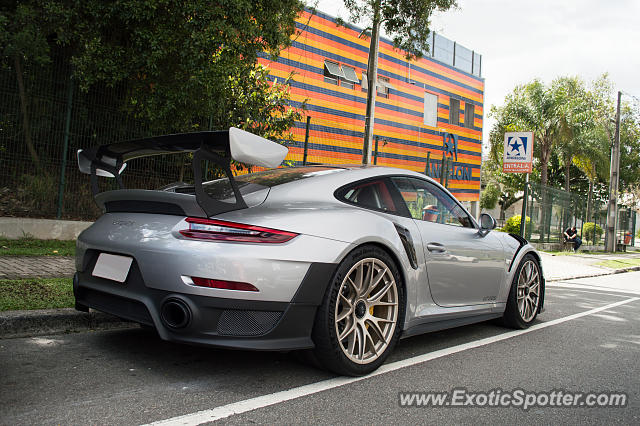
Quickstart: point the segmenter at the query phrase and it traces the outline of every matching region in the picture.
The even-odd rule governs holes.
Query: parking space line
[[[521,330],[516,330],[439,350],[381,366],[378,370],[366,376],[360,377],[338,377],[290,389],[248,399],[213,408],[171,418],[151,423],[150,425],[197,425],[218,420],[306,396],[346,385],[408,367],[457,353],[513,338],[521,335],[607,310],[639,300],[639,297],[633,297],[603,306],[546,322],[536,324],[527,329]]]
[[[607,293],[617,293],[636,294],[640,294],[640,290],[627,289],[615,288],[593,285],[585,284],[576,284],[568,282],[556,282],[551,285],[547,286],[547,289],[551,288],[580,289],[586,289],[595,291],[599,291]]]
[[[557,289],[577,292],[582,293],[596,294],[600,295],[616,297],[621,298],[629,297],[630,295],[635,294],[635,292],[631,292],[627,294],[624,294],[617,292],[610,293],[604,290],[597,289],[585,289],[581,287],[566,286],[562,286]],[[544,300],[548,300],[548,294],[546,295],[547,299]],[[549,290],[548,286],[546,290]]]

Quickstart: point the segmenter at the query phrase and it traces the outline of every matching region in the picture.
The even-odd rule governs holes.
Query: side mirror
[[[485,233],[487,233],[492,230],[496,228],[496,221],[490,214],[484,213],[480,215],[480,230]]]

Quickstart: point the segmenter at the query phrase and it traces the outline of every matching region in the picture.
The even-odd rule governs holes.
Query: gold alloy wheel
[[[393,338],[397,323],[398,313],[398,291],[396,281],[389,267],[382,260],[375,258],[366,258],[356,263],[346,275],[339,289],[335,310],[335,329],[340,347],[345,355],[352,361],[359,364],[367,364],[376,360],[382,355]]]
[[[540,297],[540,275],[538,266],[534,260],[528,260],[520,270],[517,285],[517,302],[520,315],[523,321],[530,322],[534,317],[537,311]]]

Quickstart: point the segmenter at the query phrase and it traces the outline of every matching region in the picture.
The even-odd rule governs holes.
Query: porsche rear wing
[[[94,197],[99,192],[97,176],[115,177],[120,188],[124,190],[121,175],[126,167],[126,162],[136,158],[184,152],[192,152],[194,156],[193,166],[196,201],[208,216],[247,207],[230,169],[231,159],[245,164],[272,168],[280,165],[288,153],[288,148],[274,142],[237,128],[232,127],[227,131],[209,131],[167,135],[109,144],[78,150],[77,155],[80,172],[91,175],[91,186]],[[223,169],[235,194],[235,203],[222,202],[207,195],[203,188],[202,160],[209,161]]]

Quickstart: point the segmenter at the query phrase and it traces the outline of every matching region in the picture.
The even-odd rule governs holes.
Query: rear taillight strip
[[[179,231],[183,236],[194,239],[224,241],[231,242],[257,243],[283,243],[288,241],[300,234],[285,231],[238,223],[212,219],[194,218],[190,217],[185,220],[189,225],[189,229]]]
[[[229,290],[258,292],[259,291],[256,287],[249,283],[221,280],[212,279],[196,277],[191,277],[193,284],[200,287],[204,287],[220,289]]]

